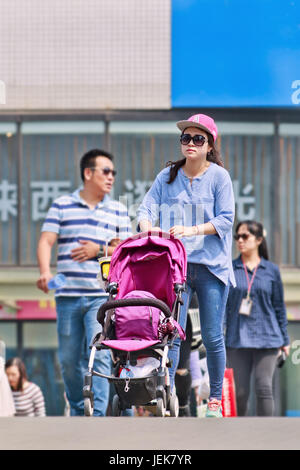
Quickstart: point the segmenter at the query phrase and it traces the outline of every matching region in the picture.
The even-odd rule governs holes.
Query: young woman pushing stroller
[[[102,331],[95,336],[91,349],[88,372],[85,376],[84,394],[84,410],[86,416],[92,416],[93,409],[92,376],[105,377],[117,390],[112,402],[112,415],[117,416],[132,406],[147,406],[157,416],[164,417],[167,413],[174,418],[178,416],[178,403],[177,396],[171,393],[169,374],[169,351],[177,334],[184,340],[185,334],[177,321],[182,305],[182,294],[186,280],[186,267],[187,263],[185,248],[180,240],[163,233],[151,235],[147,232],[130,237],[118,246],[111,257],[109,271],[105,288],[110,298],[98,309],[97,320],[103,326]],[[97,372],[94,368],[93,363],[96,350],[109,349],[113,360],[113,374],[108,376]]]
[[[221,400],[226,358],[223,331],[223,320],[230,283],[235,287],[235,280],[231,262],[232,230],[234,219],[234,200],[232,184],[229,174],[224,168],[215,144],[217,137],[217,128],[212,118],[202,114],[192,116],[187,120],[178,122],[177,126],[181,132],[180,142],[183,159],[171,163],[159,173],[138,210],[138,219],[139,227],[142,232],[152,230],[158,219],[160,227],[154,229],[169,232],[172,236],[181,238],[187,252],[187,291],[183,294],[184,304],[180,314],[180,324],[185,330],[188,308],[192,295],[196,292],[199,304],[202,336],[207,353],[207,361],[210,383],[210,397],[206,417],[222,417]],[[169,354],[172,364],[170,371],[170,381],[173,388],[179,355],[180,339],[176,338]]]

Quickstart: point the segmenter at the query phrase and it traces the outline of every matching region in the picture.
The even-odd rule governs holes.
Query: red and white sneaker
[[[223,417],[222,412],[221,400],[218,400],[214,398],[212,398],[208,401],[207,406],[207,408],[205,417],[220,418],[222,418]]]

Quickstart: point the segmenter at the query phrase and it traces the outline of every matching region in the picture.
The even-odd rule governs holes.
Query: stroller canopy
[[[119,287],[118,293],[116,298],[122,298],[128,293],[134,290],[143,290],[151,293],[157,298],[163,301],[172,309],[176,296],[174,289],[174,283],[184,284],[186,280],[187,261],[185,248],[181,241],[167,233],[161,232],[144,232],[129,238],[122,242],[115,250],[112,256],[111,261],[108,279],[109,283],[116,282]]]

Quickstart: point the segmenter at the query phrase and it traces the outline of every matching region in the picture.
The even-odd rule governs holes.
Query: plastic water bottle
[[[49,290],[56,289],[64,286],[66,282],[66,278],[62,273],[58,274],[51,279],[49,281],[47,285]]]

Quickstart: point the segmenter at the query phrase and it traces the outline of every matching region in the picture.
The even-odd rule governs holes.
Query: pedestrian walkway
[[[86,418],[48,417],[44,418],[0,418],[0,450],[6,450],[110,450],[166,450],[170,449],[185,450],[287,450],[300,449],[299,431],[300,427],[300,418],[286,418],[282,417],[266,418],[236,418],[214,419],[180,418],[132,418],[128,417]]]

